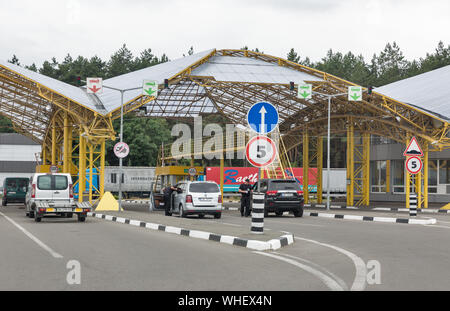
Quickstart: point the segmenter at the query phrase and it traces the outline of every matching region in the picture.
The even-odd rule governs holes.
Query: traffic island
[[[259,235],[252,234],[250,231],[250,222],[248,228],[235,226],[228,224],[224,224],[219,221],[212,218],[205,218],[200,220],[197,218],[185,218],[165,216],[158,213],[146,213],[131,211],[124,211],[120,212],[110,211],[106,211],[101,213],[91,212],[88,216],[134,226],[181,235],[189,237],[213,241],[226,244],[238,246],[260,251],[271,250],[276,250],[280,248],[294,243],[294,238],[293,234],[288,234],[271,230]]]

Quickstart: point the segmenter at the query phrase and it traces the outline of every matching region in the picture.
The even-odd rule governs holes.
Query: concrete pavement
[[[50,218],[39,224],[24,216],[24,211],[12,205],[0,210],[3,214],[16,222],[64,258],[55,258],[7,220],[0,214],[0,242],[2,253],[0,268],[0,289],[112,290],[290,290],[446,290],[450,284],[450,273],[448,269],[450,262],[450,216],[439,214],[437,224],[426,226],[340,220],[312,217],[272,216],[265,218],[265,228],[275,231],[288,231],[294,234],[296,243],[276,251],[256,252],[242,248],[178,236],[161,232],[89,218],[86,223],[78,223],[76,219]],[[80,285],[68,285],[66,281],[67,262],[72,259],[78,260],[82,268]],[[220,221],[232,227],[247,226],[248,219],[241,218],[238,211],[224,211]],[[368,278],[371,283],[367,283],[367,273],[374,273],[377,261],[380,269],[379,284],[373,283],[376,278]],[[200,222],[209,221],[213,219],[191,219]]]

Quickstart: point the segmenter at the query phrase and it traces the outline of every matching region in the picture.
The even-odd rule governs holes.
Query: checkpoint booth
[[[201,166],[160,166],[155,168],[155,175],[154,179],[151,184],[150,201],[150,210],[157,209],[164,209],[164,206],[159,203],[164,202],[163,193],[162,191],[166,186],[171,185],[173,186],[182,181],[193,180],[203,180],[205,175],[205,169]]]

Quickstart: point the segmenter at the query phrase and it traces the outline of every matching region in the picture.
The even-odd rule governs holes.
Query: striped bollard
[[[417,216],[417,195],[414,193],[410,193],[409,201],[410,203],[409,210],[410,216]]]
[[[251,233],[258,234],[263,234],[264,228],[264,200],[265,194],[263,193],[253,193],[252,198],[252,216]]]

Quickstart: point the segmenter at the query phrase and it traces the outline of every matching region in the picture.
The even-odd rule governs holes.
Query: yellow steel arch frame
[[[306,140],[309,144],[303,144],[303,148],[309,149],[311,138],[325,136],[327,125],[327,96],[345,92],[353,83],[314,69],[280,58],[251,51],[226,49],[213,51],[195,63],[169,78],[170,89],[162,89],[157,98],[141,95],[124,104],[124,114],[152,102],[149,108],[151,115],[169,117],[191,117],[214,109],[232,122],[239,124],[244,122],[247,110],[256,101],[263,100],[273,102],[278,108],[281,121],[279,129],[288,152]],[[42,144],[42,154],[43,164],[62,164],[62,170],[79,175],[80,194],[84,192],[87,168],[92,169],[97,168],[103,175],[105,139],[116,139],[112,121],[120,116],[120,107],[105,116],[101,115],[85,106],[4,66],[0,66],[0,114],[10,118],[16,130]],[[375,92],[369,95],[364,91],[362,102],[349,102],[345,96],[335,97],[332,106],[332,133],[354,132],[366,133],[360,147],[362,156],[367,155],[369,134],[387,137],[403,143],[412,132],[430,152],[450,148],[450,123],[433,114]],[[312,99],[304,100],[297,97],[296,90],[290,90],[289,80],[284,83],[257,83],[237,81],[217,81],[215,77],[193,76],[192,71],[209,60],[215,55],[252,58],[309,74],[322,81],[304,81],[312,84],[315,92]],[[352,186],[350,191],[352,204],[358,198],[357,204],[368,204],[368,162],[364,162],[348,177]],[[348,147],[352,170],[356,160],[355,144]],[[94,190],[91,181],[90,190],[102,194],[103,179],[100,175],[100,188]],[[309,150],[305,163],[310,167]],[[92,202],[95,196],[91,193],[87,195]],[[287,156],[280,158],[280,165],[288,165],[282,163]],[[362,184],[354,178],[363,178]],[[424,171],[423,182],[428,179]],[[426,186],[421,193],[426,196]]]
[[[104,190],[105,139],[115,139],[115,134],[112,124],[111,116],[103,116],[89,108],[64,96],[57,92],[6,67],[0,65],[0,114],[10,119],[16,131],[29,137],[42,145],[41,158],[43,164],[36,169],[41,172],[49,171],[49,165],[58,165],[61,171],[73,175],[73,181],[81,187],[79,201],[85,200],[86,168],[90,168],[90,173],[95,168],[99,177],[99,186],[93,186],[92,172],[88,181],[89,186],[86,196],[91,202],[102,195]],[[78,141],[78,145],[73,143]]]

